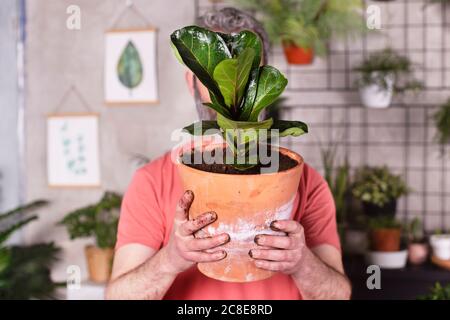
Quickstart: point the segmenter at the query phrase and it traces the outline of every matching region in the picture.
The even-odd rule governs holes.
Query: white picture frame
[[[105,103],[111,106],[129,104],[155,104],[159,102],[158,97],[157,68],[157,31],[154,27],[144,29],[135,29],[115,30],[107,31],[105,35],[104,83],[104,87]]]
[[[91,113],[77,114],[56,114],[47,116],[47,168],[48,186],[57,188],[70,187],[100,187],[101,183],[100,172],[99,145],[99,118],[98,114]]]

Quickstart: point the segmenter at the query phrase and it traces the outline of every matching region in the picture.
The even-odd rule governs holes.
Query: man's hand
[[[293,274],[298,270],[303,256],[305,246],[305,240],[303,228],[297,221],[289,220],[279,220],[271,223],[270,227],[272,230],[285,232],[286,236],[270,235],[257,235],[255,238],[255,243],[265,248],[249,250],[249,256],[255,259],[255,265],[260,268],[272,271],[282,272],[286,274]]]
[[[194,234],[206,226],[214,222],[217,218],[216,212],[207,212],[189,221],[189,209],[194,199],[194,195],[192,191],[186,191],[180,200],[177,206],[173,228],[171,236],[168,245],[162,249],[164,256],[164,261],[170,271],[174,273],[179,273],[187,269],[196,263],[203,262],[211,262],[221,260],[226,257],[226,252],[219,247],[225,244],[231,239],[226,233],[206,238],[195,238]]]

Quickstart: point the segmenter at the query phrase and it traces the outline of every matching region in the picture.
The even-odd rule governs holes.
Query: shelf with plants
[[[272,44],[282,46],[287,61],[291,64],[303,65],[312,63],[315,55],[323,57],[327,54],[329,42],[333,40],[341,40],[349,37],[361,35],[365,28],[360,11],[363,5],[363,1],[357,0],[342,1],[338,0],[254,0],[234,0],[235,5],[244,9],[252,10],[262,22],[270,37]]]

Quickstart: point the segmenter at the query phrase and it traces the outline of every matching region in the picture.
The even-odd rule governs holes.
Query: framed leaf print
[[[51,187],[96,187],[100,186],[99,147],[98,115],[91,113],[75,113],[71,114],[57,114],[48,116],[47,121],[47,163],[48,185]]]
[[[105,36],[105,69],[104,67],[105,102],[110,105],[119,104],[137,104],[158,103],[158,97],[156,51],[156,29],[138,29],[134,30],[115,30],[107,32]]]

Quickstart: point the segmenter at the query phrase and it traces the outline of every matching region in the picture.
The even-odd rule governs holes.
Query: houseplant
[[[303,158],[292,151],[275,146],[277,138],[289,135],[299,136],[307,132],[307,125],[298,121],[287,121],[270,119],[259,121],[260,113],[280,96],[287,84],[287,80],[276,68],[266,65],[260,66],[262,42],[257,35],[247,30],[236,34],[225,34],[214,32],[195,26],[190,26],[175,31],[171,36],[174,51],[179,60],[186,65],[209,90],[211,102],[204,104],[217,112],[217,121],[200,121],[183,129],[197,136],[219,134],[226,142],[203,144],[197,144],[197,148],[183,148],[177,155],[178,168],[185,189],[194,191],[195,197],[190,213],[193,218],[206,211],[215,211],[218,215],[218,220],[197,236],[205,236],[226,232],[230,234],[231,241],[227,245],[228,256],[219,262],[198,264],[199,271],[210,277],[226,281],[242,282],[262,279],[272,276],[272,272],[256,268],[247,253],[256,246],[253,238],[260,233],[277,233],[269,228],[271,221],[290,218],[303,167]]]
[[[369,219],[369,230],[371,251],[367,253],[366,258],[368,263],[378,265],[383,268],[403,268],[406,264],[408,254],[407,250],[400,250],[402,226],[394,217],[385,216]]]
[[[120,208],[122,197],[116,193],[110,192],[106,192],[98,203],[81,208],[67,214],[59,224],[63,225],[66,227],[71,239],[90,237],[95,237],[96,245],[90,245],[85,248],[90,280],[94,282],[102,283],[108,281],[110,276],[114,250],[113,249],[116,242],[116,235]]]
[[[350,0],[346,1],[336,0],[236,0],[237,5],[255,12],[262,21],[273,43],[282,44],[287,61],[291,64],[311,64],[315,53],[320,56],[326,55],[328,42],[333,37],[341,38],[360,33],[364,30],[363,20],[359,11],[363,7],[362,0]]]
[[[46,201],[38,200],[0,215],[0,300],[7,299],[42,299],[55,298],[55,289],[60,285],[52,281],[50,274],[51,267],[56,262],[60,249],[52,243],[42,243],[24,246],[20,245],[8,245],[6,242],[12,234],[33,221],[37,219],[36,215],[28,216],[29,213],[45,205]]]
[[[418,265],[424,263],[428,256],[428,245],[425,240],[422,224],[419,218],[415,218],[406,226],[406,230],[408,238],[408,259],[410,263],[414,265]]]
[[[450,234],[433,234],[430,238],[430,244],[432,248],[433,254],[435,257],[441,260],[450,260]]]
[[[400,55],[391,49],[387,49],[373,53],[359,65],[353,69],[361,75],[356,82],[359,89],[361,100],[364,106],[371,108],[386,108],[390,106],[394,93],[400,93],[409,90],[417,90],[422,88],[422,84],[413,78],[413,73],[414,69],[412,63],[408,57]]]
[[[397,205],[397,199],[403,195],[407,194],[409,190],[400,175],[395,175],[385,166],[381,167],[363,167],[356,171],[352,188],[352,193],[355,198],[360,200],[362,203],[364,211],[368,216],[373,217],[386,215],[391,216],[395,216]]]
[[[450,143],[450,98],[445,104],[441,105],[439,111],[434,114],[434,119],[437,130],[436,140],[442,145],[444,145]]]
[[[419,300],[450,300],[450,283],[444,286],[440,283],[436,282],[434,286],[435,287],[432,287],[429,293],[425,295],[418,297]]]

